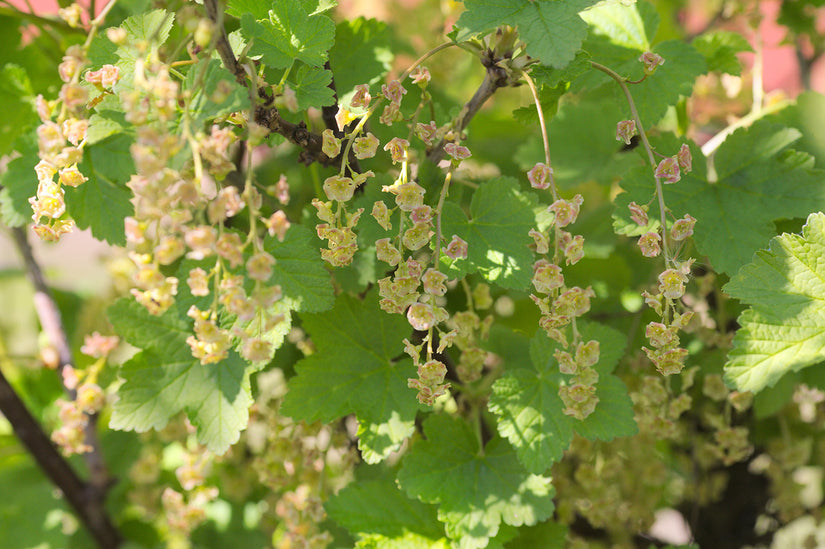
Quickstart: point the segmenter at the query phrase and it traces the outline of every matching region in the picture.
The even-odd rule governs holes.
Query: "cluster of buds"
[[[408,349],[413,348],[417,352],[410,352],[417,368],[418,378],[408,378],[408,387],[418,390],[417,396],[418,402],[432,406],[437,398],[447,393],[451,383],[443,383],[448,369],[441,361],[435,359],[420,363],[420,346],[412,346],[406,339],[404,341]]]
[[[193,356],[199,359],[202,364],[216,363],[225,359],[232,344],[232,337],[230,333],[218,326],[216,316],[208,311],[201,311],[194,305],[188,310],[187,315],[194,320],[194,336],[189,336],[186,341],[192,351]]]
[[[163,516],[172,537],[185,537],[206,519],[206,506],[218,496],[219,492],[216,487],[202,487],[189,492],[185,495],[170,488],[166,488],[161,496],[161,500],[163,508]]]
[[[679,346],[680,342],[678,331],[688,325],[693,315],[692,311],[682,314],[675,314],[671,322],[667,324],[660,322],[650,322],[646,328],[645,335],[653,348],[642,347],[642,349],[661,374],[666,375],[679,374],[684,368],[684,363],[688,354],[687,350]],[[647,293],[645,296],[649,303],[652,299]]]
[[[487,339],[490,327],[493,321],[493,316],[489,315],[482,320],[474,311],[469,310],[455,313],[448,323],[452,330],[448,333],[442,336],[442,345],[453,345],[459,349],[461,353],[456,370],[456,374],[462,383],[467,383],[478,380],[481,376],[488,357],[488,352],[480,347],[480,341]],[[474,303],[478,307],[484,304]]]

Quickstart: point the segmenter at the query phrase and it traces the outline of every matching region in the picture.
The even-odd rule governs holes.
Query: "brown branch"
[[[216,40],[216,48],[221,59],[224,65],[235,77],[237,82],[246,86],[246,74],[242,67],[235,57],[228,39],[223,21],[223,11],[218,9],[218,0],[204,0],[204,5],[209,19],[214,23],[218,34]]]
[[[503,69],[495,65],[489,65],[487,69],[484,79],[470,100],[466,103],[462,109],[458,123],[458,125],[453,129],[460,133],[469,125],[469,123],[482,106],[498,89],[512,84],[508,76]],[[427,153],[427,159],[436,164],[444,158],[444,146],[447,142],[444,138]]]
[[[46,283],[39,265],[34,257],[24,229],[19,227],[11,230],[17,248],[24,261],[26,270],[35,290],[33,301],[41,326],[49,341],[56,349],[59,360],[57,371],[61,384],[63,379],[62,373],[64,368],[73,366],[74,361],[60,312]],[[112,481],[103,459],[97,432],[97,414],[90,415],[85,431],[85,443],[93,450],[83,455],[90,474],[89,487],[98,493],[101,500],[105,497],[106,492]],[[76,390],[63,387],[73,401],[76,397]]]

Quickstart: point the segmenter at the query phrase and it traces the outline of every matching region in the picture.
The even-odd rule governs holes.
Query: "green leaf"
[[[397,412],[393,411],[388,420],[381,423],[360,423],[357,433],[359,450],[364,461],[369,464],[379,463],[400,447],[401,443],[414,433],[415,429],[414,419],[402,419]]]
[[[191,101],[188,106],[194,129],[202,129],[206,122],[234,112],[249,109],[249,99],[248,90],[237,82],[232,74],[224,68],[218,59],[205,59],[190,69],[186,76],[185,85],[186,89],[191,90],[196,89]]]
[[[268,13],[274,2],[267,0],[230,0],[227,4],[226,13],[237,18],[241,18],[245,13],[250,15],[257,20],[268,19]]]
[[[302,312],[319,312],[329,310],[335,301],[330,276],[317,250],[312,248],[316,241],[311,230],[300,225],[292,225],[281,242],[274,238],[264,240],[265,250],[273,256],[276,261],[269,283],[281,286],[284,301],[289,304],[290,309]]]
[[[116,134],[123,132],[124,128],[120,121],[105,117],[96,113],[89,118],[89,124],[86,136],[86,142],[87,146],[96,144]]]
[[[298,0],[283,0],[270,5],[267,18],[260,18],[254,14],[244,13],[241,17],[241,27],[244,38],[255,41],[251,49],[251,54],[260,54],[264,63],[273,68],[289,68],[295,59],[312,66],[322,66],[327,58],[327,53],[334,41],[335,24],[324,14],[309,15]]]
[[[389,72],[394,56],[391,45],[392,39],[390,30],[384,22],[361,17],[351,20],[343,21],[336,26],[335,43],[329,53],[329,64],[335,75],[335,83],[339,98],[343,99],[353,93],[356,86],[360,84],[374,85],[382,81],[383,77]]]
[[[351,483],[328,500],[324,508],[331,518],[354,535],[378,534],[387,538],[400,538],[408,533],[413,533],[429,539],[431,543],[444,537],[443,529],[438,521],[435,508],[405,495],[391,479],[381,480],[358,481]]]
[[[332,80],[332,72],[321,68],[302,65],[294,74],[290,76],[289,80],[295,92],[299,110],[304,110],[312,106],[317,107],[329,106],[335,103],[335,95],[333,90],[329,86]]]
[[[28,199],[37,193],[38,181],[34,169],[39,160],[36,134],[32,131],[21,136],[15,144],[15,149],[21,155],[10,161],[5,170],[0,171],[0,184],[3,188],[0,192],[0,211],[3,223],[10,227],[19,227],[31,222],[32,209]]]
[[[612,440],[617,437],[634,435],[637,431],[631,401],[623,383],[610,373],[615,367],[625,348],[625,338],[618,332],[605,326],[589,323],[580,323],[579,327],[584,341],[594,339],[600,342],[600,359],[595,368],[599,375],[597,394],[600,400],[595,412],[582,422],[564,414],[564,406],[557,392],[563,379],[553,353],[559,345],[540,331],[530,341],[531,367],[511,369],[494,383],[488,409],[497,416],[499,434],[508,439],[516,450],[519,460],[529,472],[539,474],[547,470],[554,462],[559,461],[571,442],[573,430],[590,439]]]
[[[644,52],[650,50],[652,40],[658,25],[658,17],[651,4],[644,2],[638,2],[628,5],[619,2],[613,3],[605,2],[581,13],[581,17],[597,33],[609,38],[611,43],[625,48]]]
[[[490,31],[503,24],[517,26],[520,37],[527,45],[527,54],[540,60],[542,64],[561,69],[571,62],[587,34],[587,25],[578,14],[583,10],[595,4],[597,0],[567,0],[547,2],[535,2],[528,0],[513,0],[505,2],[498,0],[465,0],[466,10],[460,17],[457,23],[460,31],[455,39],[459,42]]]
[[[120,367],[120,375],[124,381],[118,392],[118,399],[113,408],[110,427],[120,430],[144,431],[163,428],[173,416],[183,411],[197,429],[198,441],[217,454],[222,454],[238,439],[248,420],[248,410],[252,403],[249,375],[245,362],[232,350],[228,358],[216,364],[203,365],[193,357],[186,340],[191,334],[191,324],[175,306],[159,316],[153,316],[134,300],[123,298],[108,308],[108,317],[117,332],[129,343],[144,350]]]
[[[825,345],[825,307],[822,303],[822,297],[825,293],[825,267],[821,259],[825,256],[825,214],[819,212],[809,216],[801,234],[784,234],[772,239],[768,249],[757,252],[752,262],[742,268],[724,288],[727,293],[751,306],[738,317],[741,328],[737,331],[725,368],[726,379],[738,389],[756,392],[773,385],[785,374],[821,362]]]
[[[795,150],[807,152],[815,158],[817,169],[825,169],[825,95],[812,91],[806,91],[798,96],[794,104],[769,117],[772,120],[780,124],[800,130],[802,136],[794,145]]]
[[[369,435],[358,443],[376,459],[388,454],[390,447],[397,450],[400,435],[407,432],[418,407],[413,390],[407,387],[407,378],[413,376],[415,371],[409,359],[397,360],[402,345],[401,341],[411,333],[407,320],[400,315],[389,315],[378,309],[376,296],[372,292],[362,301],[345,294],[339,296],[333,309],[325,313],[303,315],[303,324],[316,346],[316,352],[296,364],[297,375],[289,381],[289,390],[282,405],[281,412],[296,419],[328,422],[354,412]],[[376,427],[387,423],[386,428]]]
[[[552,498],[554,491],[549,478],[525,473],[512,448],[501,438],[495,438],[482,449],[472,428],[464,419],[436,413],[424,422],[425,439],[417,441],[405,457],[398,475],[399,484],[408,494],[425,502],[438,504],[438,518],[445,523],[448,536],[458,542],[458,546],[465,549],[486,547],[489,538],[497,534],[502,521],[512,526],[533,525],[551,516],[554,507]]]
[[[135,62],[140,56],[145,55],[145,50],[140,50],[133,45],[140,43],[157,46],[164,44],[168,38],[174,22],[174,14],[169,14],[165,9],[158,9],[147,12],[136,14],[126,19],[120,26],[126,31],[127,35],[123,46],[119,46],[116,51],[117,56],[122,60],[116,64],[120,67],[125,80],[131,80],[134,70]],[[105,57],[105,52],[100,54]]]
[[[721,72],[736,75],[741,74],[741,62],[738,57],[737,53],[754,51],[748,41],[739,33],[728,31],[715,31],[703,34],[695,39],[691,44],[705,57],[708,67],[708,71],[715,72]]]
[[[130,201],[132,194],[126,185],[134,171],[133,160],[128,150],[132,139],[125,135],[120,135],[84,149],[84,160],[78,168],[89,180],[75,188],[66,188],[67,210],[81,229],[91,228],[93,236],[115,245],[125,246],[124,218],[133,214],[134,208]]]
[[[773,220],[806,216],[812,211],[825,208],[825,188],[822,184],[823,172],[812,169],[813,160],[808,154],[787,150],[800,136],[799,131],[760,121],[747,130],[739,130],[727,138],[715,155],[716,181],[706,175],[704,161],[694,153],[693,172],[682,175],[680,182],[664,187],[665,202],[677,219],[688,213],[697,218],[694,239],[699,252],[708,256],[716,271],[732,274],[751,260],[754,252],[763,246],[774,234]],[[651,167],[630,171],[620,184],[627,192],[617,196],[615,218],[622,219],[624,224],[630,224],[627,206],[631,200],[643,205],[653,197],[654,181]],[[665,154],[675,154],[676,150],[659,150]]]
[[[8,155],[14,150],[13,145],[17,138],[25,132],[39,120],[29,98],[33,96],[30,81],[24,69],[17,65],[7,63],[0,71],[0,105],[3,105],[3,115],[0,119],[0,156]]]
[[[486,280],[505,288],[524,289],[530,284],[532,273],[533,253],[528,246],[532,241],[528,234],[535,223],[533,208],[536,202],[535,195],[521,192],[515,178],[501,177],[483,183],[472,197],[469,220],[459,206],[451,202],[445,203],[442,221],[442,230],[446,246],[454,234],[468,242],[468,258],[452,260],[445,255],[441,255],[442,262],[449,266],[449,276],[460,277],[478,271]]]
[[[537,525],[519,529],[517,537],[503,545],[507,549],[533,549],[537,548],[548,549],[564,549],[567,545],[566,540],[568,529],[564,524],[551,521],[546,521]]]

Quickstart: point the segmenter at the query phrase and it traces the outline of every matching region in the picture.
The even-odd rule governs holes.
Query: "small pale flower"
[[[652,346],[658,349],[674,345],[678,345],[679,341],[678,335],[676,333],[676,328],[672,326],[666,326],[665,324],[658,322],[650,322],[646,327],[645,334]]]
[[[658,232],[648,232],[641,236],[638,241],[639,248],[641,249],[642,254],[646,257],[657,257],[661,252],[661,237]]]
[[[453,235],[451,240],[444,250],[445,254],[452,259],[463,258],[467,258],[468,254],[468,243],[456,235]]]
[[[555,222],[558,227],[564,227],[575,222],[579,213],[581,204],[583,203],[583,199],[581,195],[577,194],[570,201],[561,199],[555,201],[547,210],[555,214]]]
[[[396,266],[402,261],[403,257],[397,248],[391,244],[390,238],[376,240],[376,255],[379,260],[387,263],[391,266]]]
[[[533,274],[532,283],[537,292],[548,294],[553,290],[562,287],[564,283],[562,269],[558,266],[542,258],[533,265]]]
[[[410,181],[401,185],[383,186],[382,190],[396,195],[396,203],[402,211],[410,212],[423,205],[423,199],[425,192],[424,188],[414,182]]]
[[[97,332],[93,332],[92,334],[85,336],[83,346],[80,348],[82,353],[95,358],[99,358],[107,355],[118,346],[120,339],[118,336],[104,336]]]
[[[634,202],[631,202],[628,206],[631,213],[631,218],[637,225],[641,226],[645,226],[648,224],[649,220],[647,213],[648,206],[641,206]]]
[[[686,173],[692,171],[692,157],[691,152],[687,144],[682,144],[680,149],[676,156],[678,164],[682,171]]]
[[[311,203],[317,210],[317,215],[319,219],[327,223],[331,224],[335,222],[335,217],[331,209],[332,207],[332,202],[323,202],[314,197]]]
[[[570,353],[557,349],[554,352],[554,357],[558,363],[560,372],[564,374],[571,375],[575,374],[578,370],[578,366],[577,362]]]
[[[60,170],[59,175],[59,180],[61,184],[72,187],[76,187],[88,180],[79,170],[75,164],[71,166]]]
[[[160,240],[158,244],[154,249],[155,256],[158,262],[163,265],[168,265],[174,262],[184,254],[185,250],[184,244],[179,237],[170,235],[164,235]]]
[[[375,201],[371,214],[372,216],[384,230],[390,230],[392,226],[390,220],[390,215],[386,204],[382,201]]]
[[[573,287],[560,295],[554,302],[554,307],[557,314],[563,316],[570,316],[579,317],[586,313],[590,310],[590,298],[595,297],[595,293],[591,287],[584,289],[577,287]]]
[[[407,312],[407,318],[411,326],[416,330],[425,331],[434,326],[436,322],[436,317],[431,305],[419,302],[411,305]]]
[[[232,233],[226,232],[216,241],[216,251],[219,256],[230,263],[230,267],[235,268],[243,262],[242,249],[243,251],[243,243],[240,237],[237,233]]]
[[[651,52],[645,52],[639,57],[639,61],[643,63],[644,67],[644,71],[646,75],[651,75],[654,73],[658,66],[663,65],[665,61],[661,56],[655,53]]]
[[[528,179],[532,187],[538,189],[545,189],[549,188],[553,172],[552,168],[543,163],[537,163],[527,173]]]
[[[688,280],[688,277],[680,271],[675,269],[667,269],[658,276],[659,284],[659,290],[667,299],[679,299],[684,295],[685,289],[685,284]]]
[[[365,84],[356,85],[355,92],[350,102],[351,106],[355,108],[362,107],[367,108],[370,103],[372,98],[369,92],[369,86]]]
[[[324,182],[323,189],[328,199],[341,202],[345,202],[349,200],[353,197],[355,186],[351,178],[336,175],[327,178]]]
[[[339,131],[344,132],[347,125],[357,119],[358,115],[355,114],[350,111],[339,105],[337,113],[335,117],[337,127]]]
[[[338,156],[341,150],[341,140],[336,137],[332,129],[325,129],[322,133],[322,152],[330,158],[334,158]]]
[[[686,214],[683,218],[676,220],[671,228],[671,238],[676,241],[681,241],[693,235],[693,231],[696,220],[690,214]]]
[[[377,148],[380,143],[378,139],[371,133],[369,133],[365,136],[359,137],[354,140],[353,147],[354,153],[357,159],[365,159],[374,157],[376,153]]]
[[[416,223],[409,229],[407,229],[402,237],[402,243],[406,249],[414,251],[419,249],[429,243],[430,239],[430,227],[428,223]]]
[[[385,125],[390,126],[395,122],[403,119],[403,116],[400,110],[398,105],[391,103],[386,105],[379,119],[380,122]]]
[[[637,130],[635,120],[623,120],[617,123],[616,136],[616,140],[623,141],[626,145],[630,145],[632,137],[637,134]]]
[[[190,271],[187,279],[187,283],[193,296],[205,296],[210,294],[209,286],[209,280],[206,271],[201,268],[195,268]]]
[[[547,254],[549,251],[549,238],[545,235],[534,229],[531,229],[528,234],[533,238],[536,248],[536,252],[539,254]]]
[[[244,342],[241,353],[244,358],[250,362],[260,362],[269,361],[272,357],[272,346],[270,342],[257,338],[249,338]]]
[[[407,91],[400,83],[398,80],[393,80],[388,84],[382,85],[382,95],[392,104],[399,106],[403,98]]]
[[[598,362],[600,355],[600,343],[596,340],[591,340],[586,343],[580,342],[576,348],[576,356],[575,356],[577,364],[583,367],[592,367]]]
[[[453,159],[453,163],[456,164],[460,163],[462,160],[470,157],[471,153],[467,147],[459,145],[455,143],[447,143],[444,147],[445,153]]]
[[[562,236],[559,243],[565,258],[566,265],[574,265],[584,257],[584,250],[583,246],[584,242],[584,237],[578,234],[574,236],[567,232],[561,230]]]
[[[678,161],[673,157],[667,157],[659,163],[655,171],[655,177],[663,180],[664,183],[671,184],[678,182],[680,179],[680,171]]]
[[[84,77],[87,82],[98,85],[103,88],[109,88],[117,82],[121,78],[118,67],[110,64],[102,66],[99,70],[87,72]]]
[[[403,162],[407,160],[407,152],[410,144],[407,140],[396,137],[393,137],[382,149],[390,152],[393,163]]]
[[[287,231],[290,228],[291,224],[288,220],[284,211],[282,210],[278,210],[269,217],[262,220],[264,224],[267,228],[270,236],[277,236],[279,242],[283,242]]]
[[[433,143],[437,133],[437,127],[435,121],[431,121],[429,124],[417,123],[415,129],[415,135],[421,139],[426,145],[431,146]]]
[[[427,205],[423,205],[413,209],[410,213],[410,217],[414,224],[429,224],[432,219],[432,208]]]
[[[414,84],[419,84],[422,88],[426,87],[427,83],[430,81],[431,77],[429,70],[423,66],[419,65],[409,75],[409,76]]]
[[[191,259],[200,260],[212,254],[217,237],[217,232],[213,227],[201,225],[191,228],[185,233],[184,238],[186,245],[192,250],[186,255]]]
[[[266,281],[272,276],[272,268],[275,264],[275,259],[269,254],[265,252],[258,252],[249,258],[246,264],[247,271],[250,278],[261,281]]]
[[[100,411],[105,403],[105,395],[102,390],[97,384],[91,383],[84,383],[77,388],[77,395],[76,402],[77,408],[81,411],[89,414],[93,414]]]
[[[430,267],[422,277],[422,281],[425,293],[436,296],[444,296],[447,290],[445,283],[447,279],[447,275]]]

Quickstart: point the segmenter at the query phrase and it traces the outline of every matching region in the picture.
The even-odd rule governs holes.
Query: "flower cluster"
[[[661,317],[661,322],[651,322],[646,328],[646,336],[652,348],[643,347],[645,353],[663,375],[677,374],[683,370],[688,351],[680,346],[678,332],[687,326],[693,315],[689,312],[680,314],[677,310],[677,306],[685,292],[685,285],[688,281],[693,258],[682,261],[673,256],[679,252],[679,244],[692,235],[696,219],[689,214],[674,220],[669,231],[664,233],[662,227],[646,232],[639,237],[638,246],[645,257],[657,257],[664,251],[666,267],[658,276],[658,293],[643,292],[646,303]],[[688,172],[692,170],[692,160],[689,147],[684,143],[677,155],[664,158],[654,170],[655,177],[665,183],[677,183],[681,177],[681,171]],[[631,218],[638,226],[649,228],[648,205],[641,206],[631,201],[629,208]],[[663,246],[669,247],[663,251]]]

